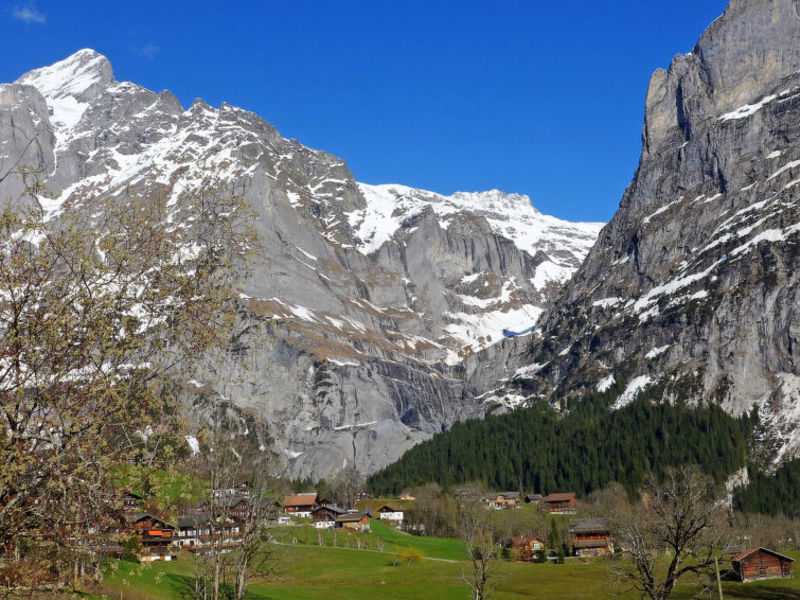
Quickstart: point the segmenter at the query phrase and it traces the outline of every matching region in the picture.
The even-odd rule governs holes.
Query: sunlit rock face
[[[202,187],[244,197],[252,208],[260,248],[241,285],[242,313],[234,354],[221,361],[209,359],[204,378],[187,382],[187,403],[202,395],[222,395],[243,413],[269,424],[269,439],[264,443],[277,453],[287,475],[324,477],[349,464],[368,474],[400,456],[407,448],[461,419],[515,406],[515,397],[486,402],[501,379],[515,373],[529,337],[507,337],[502,331],[527,332],[586,256],[602,224],[565,222],[539,213],[526,196],[496,191],[443,195],[398,185],[375,186],[358,183],[343,160],[286,138],[259,116],[226,104],[214,109],[198,99],[185,109],[168,90],[157,94],[133,83],[115,81],[108,59],[91,50],[82,50],[62,61],[30,72],[0,89],[0,173],[12,172],[0,185],[4,198],[18,198],[25,187],[19,169],[35,171],[47,190],[39,201],[52,219],[66,211],[96,212],[96,199],[111,196],[123,201],[132,194],[165,198],[172,227],[190,226],[176,207]]]
[[[798,283],[800,268],[800,57],[800,14],[793,0],[736,0],[706,31],[691,54],[676,57],[668,70],[655,72],[648,90],[641,162],[615,216],[602,232],[582,266],[541,318],[542,334],[530,346],[527,364],[500,393],[525,393],[528,403],[552,393],[575,396],[589,389],[608,390],[616,382],[619,396],[614,406],[622,405],[648,386],[655,386],[663,399],[690,402],[714,401],[735,415],[757,406],[767,430],[764,443],[769,459],[776,461],[800,453],[800,301]]]

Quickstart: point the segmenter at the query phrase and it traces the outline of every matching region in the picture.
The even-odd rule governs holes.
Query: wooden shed
[[[731,559],[732,567],[737,579],[744,582],[770,578],[792,578],[792,563],[794,559],[763,547],[744,550]]]

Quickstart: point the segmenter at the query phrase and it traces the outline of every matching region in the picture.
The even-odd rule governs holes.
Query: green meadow
[[[320,547],[317,532],[310,527],[292,527],[282,531],[285,547],[279,568],[267,579],[254,580],[247,597],[253,600],[358,600],[362,599],[411,600],[466,599],[470,597],[461,575],[470,571],[459,540],[408,536],[393,530],[378,522],[373,522],[373,532],[369,534],[336,534],[336,546],[332,546],[333,537],[328,531]],[[494,600],[505,600],[529,598],[547,600],[585,600],[603,598],[636,599],[637,595],[613,586],[608,577],[609,562],[604,559],[568,559],[564,565],[497,561]],[[189,597],[193,572],[193,556],[182,552],[178,561],[145,566],[117,561],[110,562],[105,583],[108,597],[121,600],[178,600]],[[759,600],[797,600],[800,596],[800,578],[743,584],[730,582],[724,584],[725,598]],[[396,563],[395,553],[403,548],[415,548],[428,558],[415,564]],[[679,600],[690,600],[699,590],[688,578],[679,587],[673,597]],[[360,537],[362,549],[357,548],[356,536]],[[800,553],[792,553],[793,558],[800,558]]]

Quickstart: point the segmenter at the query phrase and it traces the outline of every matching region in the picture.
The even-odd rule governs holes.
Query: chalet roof
[[[177,527],[182,529],[189,528],[193,528],[202,525],[207,525],[210,521],[210,515],[206,512],[201,512],[190,515],[185,515],[178,518],[177,523]]]
[[[175,528],[175,526],[168,523],[164,520],[160,518],[154,516],[148,513],[135,513],[132,517],[130,523],[133,524],[146,520],[150,520],[154,522],[159,523],[165,527],[170,528]]]
[[[231,497],[222,498],[219,500],[219,504],[224,507],[234,507],[243,502],[248,503],[250,498],[243,496],[233,496]]]
[[[556,493],[550,494],[544,498],[544,502],[558,502],[569,501],[575,499],[576,494],[573,492],[568,492],[564,493]]]
[[[500,492],[495,496],[502,497],[508,499],[519,499],[520,497],[520,492],[507,491],[505,492]]]
[[[285,496],[283,503],[283,506],[311,506],[315,504],[318,496],[316,492],[312,492],[310,493],[305,493]]]
[[[337,506],[331,505],[323,505],[318,507],[313,511],[314,513],[322,511],[329,512],[336,514],[344,514],[348,512],[347,510]]]
[[[779,553],[775,551],[762,547],[753,548],[747,549],[741,552],[734,557],[730,562],[739,562],[743,560],[752,554],[756,552],[761,551],[778,557],[789,561],[794,562],[795,559]]]
[[[610,523],[607,519],[601,518],[591,518],[573,521],[570,523],[570,534],[607,533],[610,531]]]
[[[378,511],[379,513],[388,512],[404,512],[404,508],[387,505],[382,506]]]
[[[335,522],[356,522],[362,520],[366,515],[360,512],[348,512],[337,517]]]

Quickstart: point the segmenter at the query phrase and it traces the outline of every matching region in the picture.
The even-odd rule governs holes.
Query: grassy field
[[[373,599],[402,600],[469,599],[468,591],[461,581],[462,573],[468,572],[469,565],[466,561],[448,562],[428,560],[409,566],[394,566],[394,549],[403,546],[419,548],[427,556],[454,561],[464,557],[459,541],[405,536],[377,523],[373,535],[384,538],[384,552],[346,547],[327,547],[303,543],[301,530],[312,529],[299,527],[286,547],[284,559],[277,573],[267,581],[255,581],[248,596],[253,600],[348,600]],[[565,565],[499,562],[497,570],[495,600],[537,599],[584,600],[606,598],[636,599],[636,594],[623,594],[608,581],[606,560],[584,561],[570,558]],[[143,567],[130,563],[114,562],[107,576],[108,596],[124,600],[177,600],[184,597],[190,586],[193,569],[191,555],[183,553],[178,561]],[[773,600],[800,600],[800,578],[791,579],[744,584],[725,583],[725,597],[730,599]],[[676,590],[675,600],[689,600],[697,591],[688,581]],[[316,532],[311,531],[313,543],[317,543]]]

